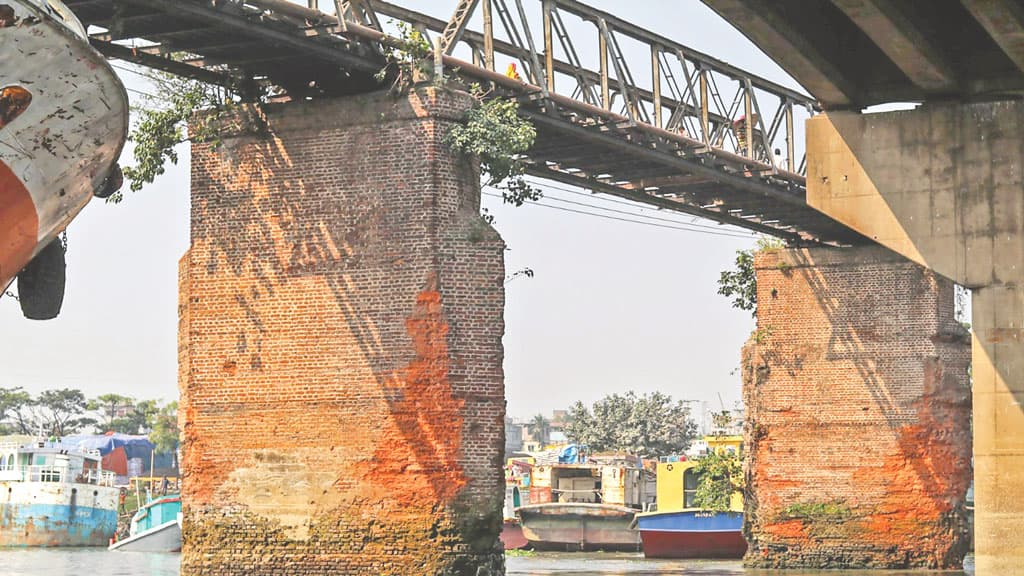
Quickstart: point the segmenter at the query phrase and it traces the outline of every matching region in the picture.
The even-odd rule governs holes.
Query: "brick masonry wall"
[[[748,412],[745,470],[748,487],[744,530],[749,543],[746,564],[759,567],[960,568],[967,545],[964,499],[971,477],[970,390],[968,380],[970,349],[967,333],[955,320],[952,283],[880,247],[850,249],[770,250],[756,256],[758,328],[743,351],[744,397]]]
[[[382,94],[249,108],[216,119],[221,129],[219,142],[192,145],[192,245],[181,264],[180,348],[181,421],[184,438],[184,528],[182,575],[335,574],[500,575],[505,567],[499,541],[503,487],[501,460],[504,443],[503,322],[503,241],[479,216],[479,175],[471,161],[452,155],[439,139],[472,103],[467,95],[423,88],[401,99]]]

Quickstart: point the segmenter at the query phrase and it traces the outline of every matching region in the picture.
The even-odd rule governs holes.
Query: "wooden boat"
[[[697,487],[696,461],[658,463],[657,473],[657,511],[636,514],[636,524],[642,541],[644,556],[651,558],[740,558],[746,553],[747,545],[742,533],[743,519],[743,502],[741,494],[732,494],[729,511],[713,511],[694,507],[693,502]]]
[[[109,550],[141,552],[177,552],[181,550],[182,543],[181,522],[181,504],[180,495],[165,495],[141,507],[132,518],[128,538],[110,543]]]
[[[654,500],[654,476],[641,467],[637,457],[620,455],[588,456],[584,461],[574,460],[574,463],[536,463],[531,472],[530,504],[519,507],[517,511],[522,526],[523,534],[533,548],[544,550],[579,551],[601,550],[614,551],[640,551],[639,533],[632,525],[634,514],[650,506]]]
[[[640,551],[639,533],[631,526],[637,509],[620,505],[592,503],[554,502],[520,507],[518,511],[522,522],[523,535],[534,549],[560,551]]]
[[[97,451],[80,450],[72,446],[46,441],[31,440],[23,442],[9,441],[0,444],[0,522],[0,547],[21,547],[103,546],[116,531],[119,489],[114,486],[114,473],[102,469],[101,456]]]
[[[56,317],[63,301],[64,273],[64,252],[57,237],[94,195],[108,196],[120,186],[120,172],[115,165],[128,133],[128,100],[125,89],[103,56],[90,46],[85,30],[70,10],[57,0],[0,0],[0,288],[8,287],[17,274],[22,311],[28,318],[41,319]]]

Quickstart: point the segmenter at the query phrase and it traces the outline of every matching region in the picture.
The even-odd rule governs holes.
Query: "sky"
[[[535,276],[514,278],[506,284],[505,381],[509,415],[523,419],[567,407],[578,400],[589,404],[611,393],[660,391],[711,409],[733,408],[741,398],[739,367],[740,348],[755,326],[750,313],[732,308],[728,299],[716,293],[719,273],[732,265],[737,250],[753,247],[756,238],[683,231],[675,223],[648,217],[708,225],[712,223],[628,203],[557,184],[540,183],[548,199],[516,209],[485,193],[483,200],[508,246],[506,266],[509,273],[529,267]],[[34,394],[52,388],[78,388],[91,397],[110,392],[166,402],[177,399],[177,265],[189,244],[189,198],[188,151],[181,149],[181,161],[151,185],[114,206],[94,199],[68,228],[66,297],[60,318],[45,322],[26,321],[14,299],[0,296],[0,387],[21,387]],[[798,89],[798,85],[738,32],[697,0],[588,0],[591,5],[769,79]],[[396,0],[399,4],[448,19],[456,0]],[[116,64],[133,100],[148,89],[144,79]],[[641,224],[557,209],[565,208],[646,222]],[[639,216],[599,210],[597,206],[628,212]],[[121,164],[132,164],[127,149]],[[585,208],[563,200],[586,203]]]

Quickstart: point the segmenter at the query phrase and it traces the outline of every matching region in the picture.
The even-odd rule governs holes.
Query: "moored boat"
[[[611,504],[564,502],[521,506],[518,511],[522,522],[523,535],[534,549],[558,551],[638,551],[640,547],[639,533],[631,526],[636,509],[624,506]]]
[[[654,476],[643,468],[638,457],[623,455],[582,456],[575,453],[569,458],[562,457],[560,462],[538,461],[531,470],[530,504],[519,507],[517,511],[525,538],[533,548],[543,550],[578,551],[602,550],[611,551],[637,551],[641,548],[639,534],[632,524],[634,514],[649,507],[654,502]]]
[[[695,503],[700,478],[697,471],[699,461],[659,462],[657,470],[657,510],[636,514],[636,523],[642,542],[644,555],[649,558],[741,558],[746,552],[747,544],[742,534],[743,518],[743,497],[739,491],[727,494],[728,510],[710,510],[697,507]],[[708,443],[714,451],[716,443],[722,443],[724,439],[708,437]],[[729,452],[739,455],[741,438],[736,437],[734,449]]]
[[[97,451],[78,450],[55,442],[33,441],[28,443],[8,442],[0,443],[0,546],[10,547],[33,546],[55,547],[60,546],[105,546],[117,527],[117,506],[119,491],[114,485],[114,473],[102,470],[101,457]]]
[[[181,501],[179,495],[166,495],[149,502],[138,510],[132,518],[128,538],[111,543],[109,550],[148,552],[177,552],[181,550],[182,541],[181,528]]]
[[[699,509],[688,509],[675,511],[637,513],[636,518],[645,556],[651,558],[742,558],[748,546],[742,534],[743,512],[717,512]]]

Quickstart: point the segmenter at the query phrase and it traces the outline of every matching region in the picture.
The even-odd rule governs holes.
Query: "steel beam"
[[[452,17],[443,31],[441,37],[441,47],[444,54],[452,54],[455,46],[461,38],[480,0],[460,0]]]
[[[274,44],[296,50],[301,53],[329,62],[363,72],[376,73],[380,68],[380,64],[352,54],[336,46],[331,46],[320,41],[295,33],[286,32],[224,11],[187,1],[173,0],[125,0],[133,4],[141,5],[166,12],[173,15],[185,15],[196,19],[201,22],[215,24],[223,28]]]
[[[108,42],[90,38],[90,44],[107,57],[126,61],[173,74],[229,88],[235,88],[237,83],[231,76],[173,60],[168,58],[151,54]]]

